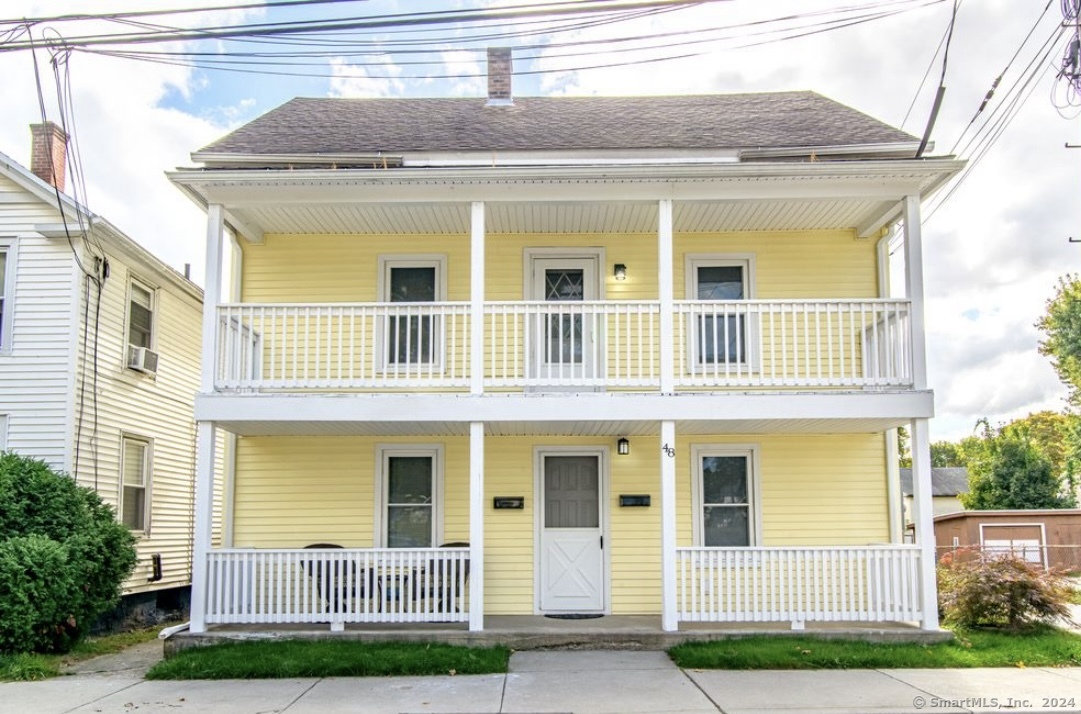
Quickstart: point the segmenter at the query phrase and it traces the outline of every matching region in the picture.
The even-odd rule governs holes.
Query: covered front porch
[[[896,509],[886,447],[892,437],[881,428],[898,420],[864,415],[861,420],[732,420],[725,429],[719,421],[589,423],[590,436],[576,426],[548,422],[430,423],[439,434],[396,436],[394,420],[354,427],[355,436],[312,435],[317,425],[305,420],[310,435],[281,436],[282,423],[223,422],[245,432],[233,484],[226,488],[230,531],[220,547],[208,547],[195,564],[204,568],[193,594],[193,631],[294,628],[341,632],[484,631],[504,617],[542,618],[519,622],[574,623],[564,617],[587,616],[601,626],[623,617],[647,617],[662,632],[766,628],[776,631],[828,627],[937,629],[932,560],[921,545],[903,545],[887,523]],[[399,455],[412,459],[432,453],[432,513],[431,547],[394,547],[388,529],[395,500],[378,497],[378,488],[395,489],[379,471]],[[554,512],[550,464],[596,463],[597,520],[594,524],[554,523],[544,514]],[[629,453],[621,454],[615,434],[628,434]],[[716,474],[738,468],[735,486]],[[330,433],[344,428],[341,421],[324,424]]]

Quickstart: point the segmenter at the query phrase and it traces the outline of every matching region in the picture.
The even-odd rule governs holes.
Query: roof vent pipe
[[[513,104],[512,93],[512,76],[513,72],[512,51],[509,47],[489,48],[487,49],[488,97],[487,106],[508,106]]]

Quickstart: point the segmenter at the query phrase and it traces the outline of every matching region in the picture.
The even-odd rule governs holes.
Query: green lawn
[[[506,673],[510,654],[506,647],[476,648],[434,643],[369,642],[327,640],[279,640],[242,642],[187,649],[154,666],[147,675],[147,679],[237,679],[476,674]]]
[[[818,639],[807,637],[777,637],[761,636],[723,641],[687,643],[670,649],[669,654],[679,667],[696,669],[815,669],[896,668],[937,668],[1081,666],[1081,636],[1049,627],[1042,627],[1025,634],[985,631],[960,632],[954,641],[928,645],[904,643],[890,644]]]
[[[33,681],[58,676],[63,665],[121,651],[133,645],[154,640],[164,625],[148,628],[87,638],[77,643],[71,652],[61,655],[46,655],[30,653],[14,654],[0,654],[0,681]]]

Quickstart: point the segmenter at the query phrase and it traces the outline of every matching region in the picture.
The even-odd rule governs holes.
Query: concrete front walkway
[[[84,672],[42,682],[0,684],[0,712],[107,714],[209,712],[245,714],[327,714],[364,712],[373,714],[528,713],[726,713],[811,712],[821,714],[848,712],[989,712],[1007,708],[1023,712],[1068,712],[1081,710],[1081,668],[1035,669],[790,671],[685,671],[676,667],[662,651],[534,651],[514,653],[507,675],[230,681],[154,682],[141,679],[130,659],[118,662],[114,671],[102,663]]]

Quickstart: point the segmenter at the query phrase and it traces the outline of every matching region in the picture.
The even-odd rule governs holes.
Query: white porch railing
[[[433,549],[225,549],[208,552],[207,606],[206,619],[207,624],[239,624],[328,623],[336,630],[348,623],[467,622],[469,617],[468,600],[469,552],[468,548],[437,548]]]
[[[677,548],[677,618],[684,622],[757,622],[790,621],[798,626],[808,621],[915,621],[922,617],[919,562],[920,552],[918,546],[810,547]]]
[[[485,304],[486,363],[485,384],[494,387],[614,388],[627,387],[658,387],[660,383],[660,304],[655,301],[604,301],[558,302],[533,301],[529,302],[494,302]]]
[[[662,349],[674,350],[675,385],[680,388],[910,387],[912,383],[911,335],[908,300],[787,300],[677,301],[673,345],[661,345],[659,301],[489,302],[483,307],[483,368],[485,389],[622,389],[642,391],[659,389]],[[469,303],[293,304],[227,304],[219,307],[215,388],[221,390],[343,390],[358,389],[465,390],[470,386],[472,317]]]
[[[469,303],[425,303],[309,304],[227,304],[219,306],[218,342],[215,386],[219,389],[318,389],[448,387],[467,387],[469,383],[470,331]]]
[[[677,385],[699,387],[722,385],[762,387],[806,386],[912,386],[911,335],[908,316],[910,304],[907,300],[880,299],[876,300],[774,300],[676,301]]]

